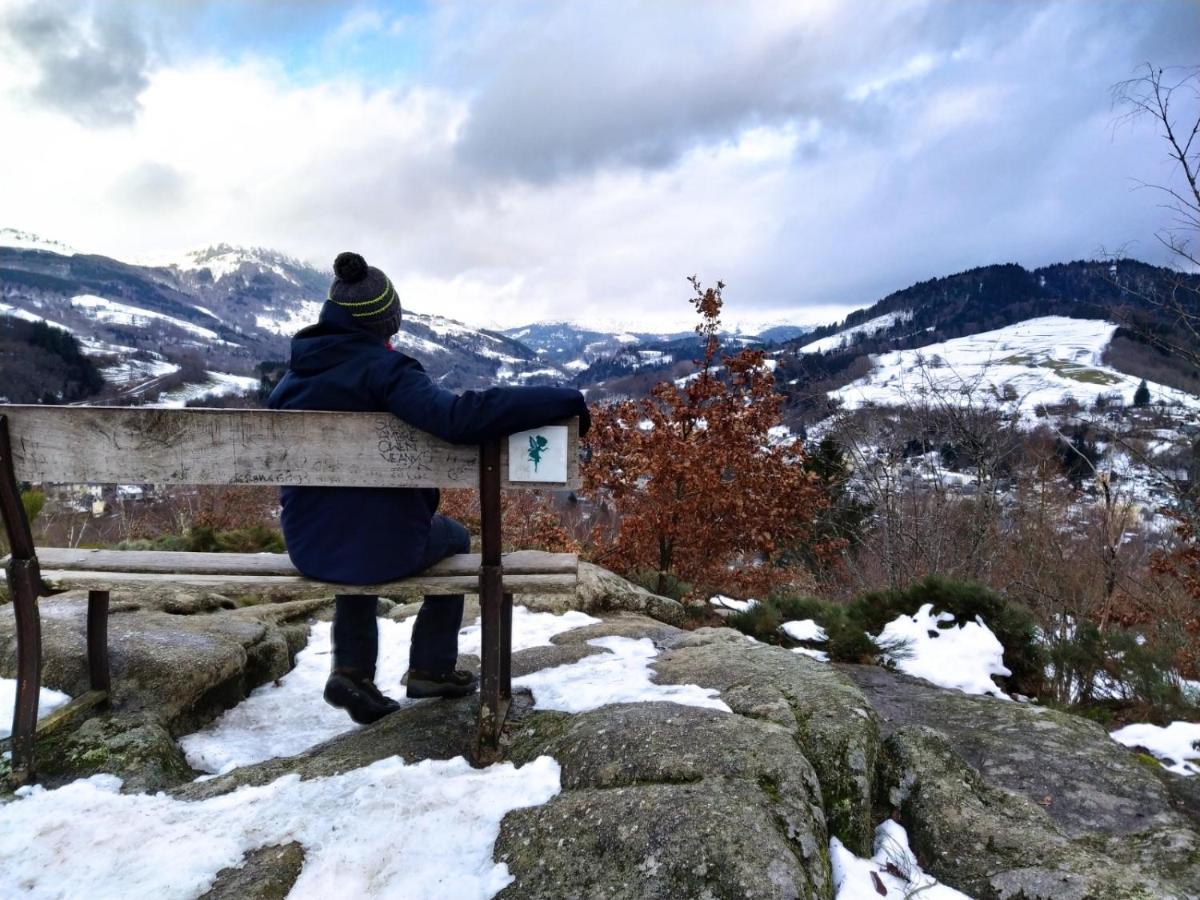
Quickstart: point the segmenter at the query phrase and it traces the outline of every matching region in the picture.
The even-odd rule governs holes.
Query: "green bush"
[[[1174,673],[1177,654],[1186,637],[1177,622],[1160,622],[1151,627],[1147,633],[1110,624],[1103,628],[1087,621],[1076,624],[1070,633],[1048,642],[1046,653],[1053,675],[1049,693],[1058,705],[1100,720],[1146,720],[1161,724],[1177,719],[1191,720],[1200,715],[1200,708],[1183,695]]]
[[[913,615],[924,603],[931,603],[935,612],[950,612],[959,624],[979,617],[1004,647],[1004,662],[1013,674],[1007,681],[1009,688],[1028,695],[1036,695],[1041,692],[1046,659],[1038,635],[1036,622],[1031,612],[1023,605],[1006,599],[980,584],[931,576],[906,588],[872,592],[861,595],[850,604],[848,616],[867,633],[878,633],[885,625],[901,615]]]
[[[32,489],[21,492],[20,496],[26,519],[32,525],[44,507],[45,501],[45,495],[43,491]]]
[[[267,552],[282,553],[286,551],[282,535],[278,530],[259,525],[218,532],[207,526],[192,527],[186,535],[166,535],[152,539],[139,539],[123,541],[117,545],[117,549],[204,552],[240,552],[244,553]]]
[[[728,624],[764,642],[780,643],[786,640],[778,630],[783,622],[811,619],[823,627],[828,637],[825,648],[832,660],[846,662],[870,662],[877,660],[881,649],[867,636],[879,633],[885,625],[902,615],[913,615],[924,603],[932,603],[936,612],[951,612],[959,623],[980,617],[1004,647],[1004,662],[1012,672],[1010,688],[1035,696],[1041,688],[1045,661],[1032,614],[1023,606],[1003,598],[978,584],[931,577],[903,589],[871,592],[861,595],[848,604],[841,604],[810,597],[774,596],[744,612],[732,614],[727,620]],[[897,654],[903,653],[903,648],[894,648]]]
[[[859,626],[849,618],[847,606],[811,597],[782,595],[769,598],[746,611],[731,614],[726,621],[731,626],[766,643],[781,643],[787,639],[778,631],[783,622],[812,619],[825,629],[828,639],[825,648],[832,660],[848,662],[870,662],[877,656],[878,649]]]

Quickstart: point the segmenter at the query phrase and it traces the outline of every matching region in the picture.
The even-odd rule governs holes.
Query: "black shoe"
[[[447,673],[436,674],[425,670],[410,669],[407,676],[407,697],[415,699],[437,697],[449,698],[462,697],[475,692],[478,688],[478,677],[473,673],[458,669]]]
[[[326,702],[337,708],[346,710],[354,722],[361,724],[370,724],[399,709],[400,705],[397,701],[382,694],[371,679],[351,671],[343,670],[335,670],[327,680],[323,695]]]

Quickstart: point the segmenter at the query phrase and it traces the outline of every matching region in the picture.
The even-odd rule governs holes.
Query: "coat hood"
[[[299,373],[310,373],[321,372],[354,358],[363,359],[368,355],[387,349],[385,340],[364,328],[343,310],[327,302],[323,306],[318,324],[306,327],[296,334],[292,340],[289,367]]]

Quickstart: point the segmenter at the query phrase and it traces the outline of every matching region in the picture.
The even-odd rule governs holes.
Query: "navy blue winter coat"
[[[582,393],[573,389],[549,387],[499,387],[457,395],[434,384],[415,359],[389,349],[384,340],[361,328],[345,311],[326,302],[318,324],[305,328],[293,337],[289,369],[267,400],[269,408],[350,411],[389,411],[411,425],[456,444],[474,444],[587,412]],[[405,577],[420,570],[431,521],[440,500],[437,489],[310,487],[286,487],[281,489],[282,527],[289,556],[299,571],[313,578],[348,584],[369,584]]]

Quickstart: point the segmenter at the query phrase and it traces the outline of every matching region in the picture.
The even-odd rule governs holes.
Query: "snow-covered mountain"
[[[580,372],[599,361],[610,359],[632,347],[645,346],[655,347],[695,339],[694,331],[651,332],[629,328],[588,329],[570,322],[534,323],[503,331],[507,336],[519,340],[535,350],[540,358],[571,371]],[[721,332],[722,339],[729,344],[768,343],[792,340],[814,330],[811,326],[778,324],[758,330],[734,329]]]
[[[230,394],[256,387],[265,364],[285,362],[291,335],[316,320],[332,274],[267,248],[246,248],[220,244],[186,254],[183,258],[130,264],[99,255],[81,254],[58,242],[11,229],[0,231],[0,315],[28,322],[43,322],[74,335],[85,354],[101,369],[113,399],[130,401],[167,392],[169,399],[195,400],[199,394]],[[573,373],[543,358],[523,343],[504,334],[469,326],[446,317],[407,310],[395,345],[419,357],[431,375],[449,388],[460,389],[494,383],[526,384],[569,381]],[[26,376],[22,396],[25,400],[38,379]],[[48,382],[34,396],[59,392]],[[13,394],[0,376],[0,395]]]

